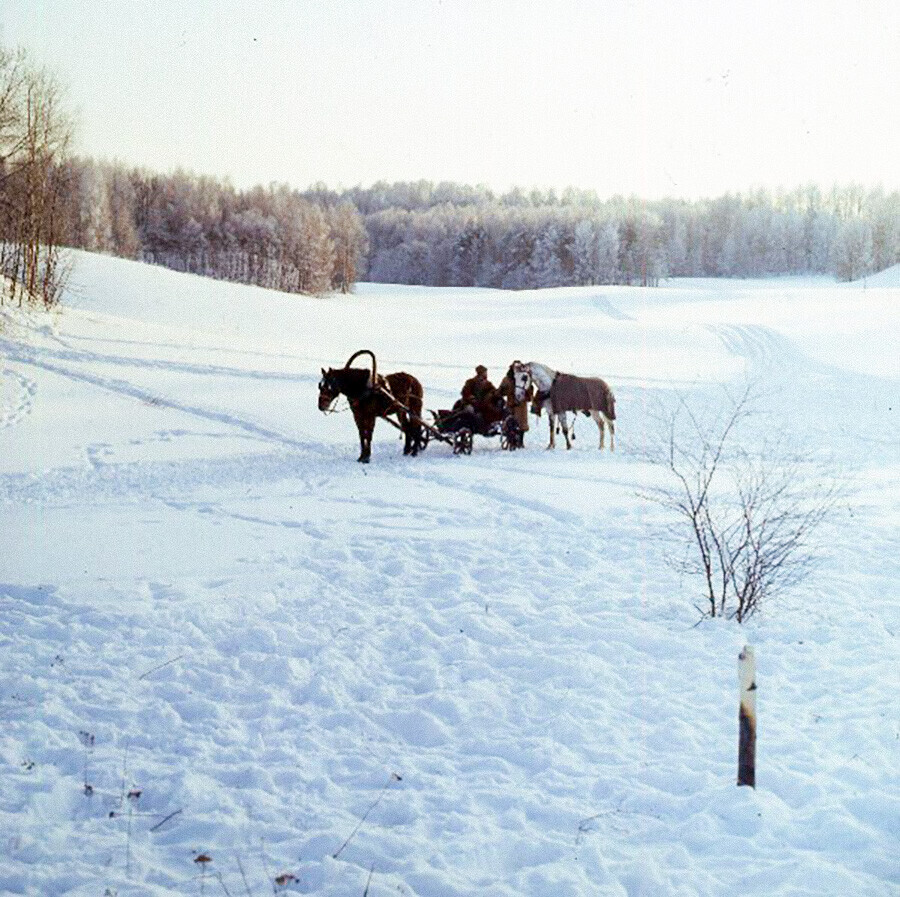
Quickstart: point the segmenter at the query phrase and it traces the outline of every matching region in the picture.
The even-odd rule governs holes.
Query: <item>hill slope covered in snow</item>
[[[419,897],[610,895],[889,895],[898,892],[899,744],[897,712],[900,456],[898,318],[900,284],[869,278],[865,290],[813,281],[672,281],[658,289],[605,287],[523,292],[360,285],[356,295],[312,299],[216,282],[101,256],[80,253],[63,309],[52,315],[4,316],[0,337],[0,520],[6,543],[0,564],[0,764],[0,893],[83,896],[270,892]],[[656,536],[663,512],[639,497],[661,474],[642,460],[657,410],[685,398],[709,410],[750,381],[766,396],[749,450],[767,435],[822,462],[846,487],[841,507],[822,532],[822,561],[812,577],[746,624],[698,619],[698,583],[674,573]],[[375,351],[381,371],[408,370],[425,384],[426,408],[448,407],[477,363],[487,364],[496,383],[514,357],[607,379],[617,394],[617,451],[598,453],[594,424],[580,418],[574,451],[546,452],[546,420],[535,421],[523,452],[503,453],[495,440],[477,438],[472,456],[457,457],[439,443],[417,458],[402,458],[395,430],[378,425],[372,464],[361,466],[350,414],[321,415],[316,406],[318,372],[362,348]],[[760,718],[757,790],[736,787],[737,654],[747,641],[757,649]]]

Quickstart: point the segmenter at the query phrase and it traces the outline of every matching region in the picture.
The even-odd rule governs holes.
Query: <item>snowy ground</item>
[[[51,317],[0,318],[0,531],[0,894],[83,896],[299,893],[420,897],[614,895],[896,895],[900,887],[900,722],[898,718],[900,519],[900,276],[896,270],[849,288],[824,281],[671,282],[658,289],[592,288],[516,293],[360,285],[356,296],[310,299],[204,280],[110,258],[80,254],[64,309]],[[852,487],[824,539],[826,552],[816,576],[746,625],[697,619],[697,585],[670,572],[651,533],[660,513],[636,495],[654,473],[640,458],[651,409],[680,393],[712,403],[749,379],[766,384],[772,423],[792,445],[822,455]],[[407,369],[425,383],[427,408],[446,407],[480,361],[497,380],[514,357],[608,379],[618,398],[617,452],[599,454],[593,424],[581,418],[575,450],[547,453],[545,420],[516,454],[480,437],[470,458],[433,444],[419,459],[402,458],[394,430],[379,426],[372,465],[361,466],[350,414],[321,415],[315,401],[320,366],[341,364],[358,348],[373,348],[383,371]],[[756,648],[759,688],[758,788],[736,788],[737,653],[747,641]]]

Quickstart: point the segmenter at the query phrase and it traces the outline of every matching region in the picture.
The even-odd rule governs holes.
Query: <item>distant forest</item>
[[[284,186],[238,191],[228,182],[180,173],[162,175],[119,165],[72,158],[61,167],[60,176],[66,185],[61,242],[70,246],[154,263],[177,270],[292,292],[319,294],[334,290],[350,291],[366,259],[367,243],[363,218],[348,200],[322,204]]]
[[[319,294],[335,290],[350,291],[358,280],[444,286],[478,286],[510,289],[601,284],[655,284],[669,276],[744,277],[789,274],[830,273],[849,281],[900,262],[900,193],[849,185],[824,191],[814,186],[773,194],[761,190],[690,202],[676,199],[644,201],[634,197],[599,198],[596,194],[577,190],[496,193],[486,188],[420,181],[335,191],[319,185],[303,191],[280,185],[239,190],[227,181],[179,172],[166,174],[70,156],[72,122],[63,102],[64,92],[52,73],[35,67],[25,51],[0,48],[0,273],[6,277],[0,297],[54,304],[62,291],[65,269],[60,247],[71,246],[151,262],[179,270],[293,292]]]
[[[59,174],[66,183],[63,240],[67,245],[148,261],[174,269],[294,292],[313,293],[351,289],[357,280],[441,286],[479,286],[512,289],[601,284],[654,284],[669,276],[747,277],[819,273],[850,281],[900,262],[900,193],[850,186],[825,191],[813,186],[773,195],[763,190],[692,202],[674,199],[651,201],[619,197],[603,200],[588,191],[512,191],[501,195],[484,188],[445,183],[382,183],[338,192],[319,185],[304,191],[276,185],[239,191],[226,181],[179,172],[163,175],[121,165],[69,158]]]

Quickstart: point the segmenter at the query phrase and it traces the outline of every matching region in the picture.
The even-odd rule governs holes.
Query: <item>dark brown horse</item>
[[[404,433],[404,455],[416,455],[424,445],[421,418],[423,403],[423,389],[421,383],[413,376],[404,372],[377,375],[374,354],[365,349],[354,354],[344,368],[323,368],[319,389],[318,407],[323,412],[328,411],[340,394],[347,397],[358,429],[361,451],[358,462],[368,463],[371,455],[371,444],[376,419],[381,417]],[[362,353],[372,356],[372,370],[350,367],[350,363]]]

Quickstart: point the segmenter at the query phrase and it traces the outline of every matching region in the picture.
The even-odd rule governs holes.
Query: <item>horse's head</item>
[[[527,392],[532,382],[532,376],[527,364],[516,361],[511,366],[510,371],[515,387],[515,398],[516,402],[521,402],[525,400],[527,396]]]
[[[319,410],[324,412],[329,410],[338,397],[341,391],[340,370],[329,368],[327,371],[322,367],[322,378],[319,384],[319,393],[318,404]]]

